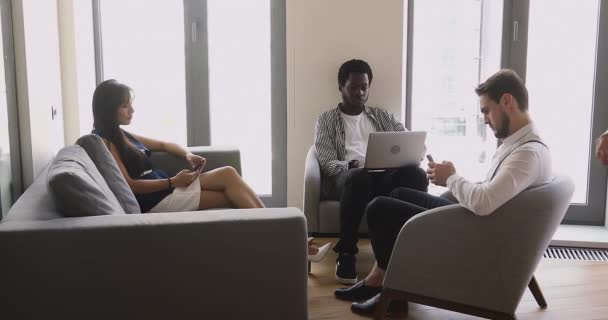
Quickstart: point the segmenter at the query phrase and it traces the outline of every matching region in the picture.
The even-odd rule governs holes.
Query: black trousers
[[[398,235],[403,225],[411,218],[417,214],[430,209],[455,203],[447,199],[408,188],[397,188],[391,192],[389,197],[377,197],[368,205],[366,210],[372,246],[375,257],[379,267],[386,270]]]
[[[347,170],[334,178],[334,193],[326,198],[340,200],[340,238],[333,251],[355,254],[358,252],[357,244],[358,238],[358,230],[366,207],[370,200],[377,196],[388,195],[395,187],[408,187],[417,190],[426,191],[428,187],[428,179],[424,170],[417,166],[409,166],[396,169],[387,170],[380,172],[371,172],[362,168],[356,168]]]

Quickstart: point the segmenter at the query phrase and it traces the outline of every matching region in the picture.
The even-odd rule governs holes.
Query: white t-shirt
[[[369,137],[369,134],[376,131],[373,123],[363,112],[358,115],[353,116],[340,112],[341,115],[344,121],[345,137],[345,145],[346,151],[345,160],[349,161],[352,160],[359,160],[359,166],[363,166]]]

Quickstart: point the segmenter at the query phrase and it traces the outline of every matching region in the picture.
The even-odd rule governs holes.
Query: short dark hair
[[[342,88],[345,84],[348,78],[350,73],[365,73],[368,75],[369,83],[372,84],[373,74],[371,68],[368,63],[362,60],[356,59],[352,59],[342,64],[338,72],[338,78],[339,88]]]
[[[484,82],[479,85],[475,90],[478,96],[486,95],[495,102],[498,103],[503,94],[508,93],[512,95],[517,101],[521,111],[528,111],[528,92],[522,79],[517,74],[515,71],[508,69],[502,69],[493,75]]]

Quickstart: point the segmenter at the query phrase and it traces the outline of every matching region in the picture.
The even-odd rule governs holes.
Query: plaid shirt
[[[314,142],[323,177],[333,177],[344,171],[348,170],[348,162],[345,158],[346,151],[344,123],[339,106],[336,108],[326,111],[319,116],[315,128],[315,135]],[[372,122],[377,132],[396,131],[405,131],[404,125],[397,120],[394,115],[381,108],[371,107],[365,107],[364,113]],[[331,188],[331,179],[322,179],[322,194],[327,194],[329,188]]]

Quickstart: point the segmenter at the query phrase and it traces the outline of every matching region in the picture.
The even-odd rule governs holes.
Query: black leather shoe
[[[348,288],[341,288],[334,291],[335,297],[342,300],[355,301],[364,301],[369,299],[382,292],[382,287],[373,287],[365,285],[365,280],[362,280],[354,285]]]
[[[351,306],[351,311],[354,313],[366,316],[373,316],[376,310],[376,306],[380,300],[380,295],[382,294],[378,294],[373,297],[363,302],[353,302]],[[387,313],[394,316],[397,315],[403,315],[407,314],[407,309],[404,301],[391,301],[388,308]]]

